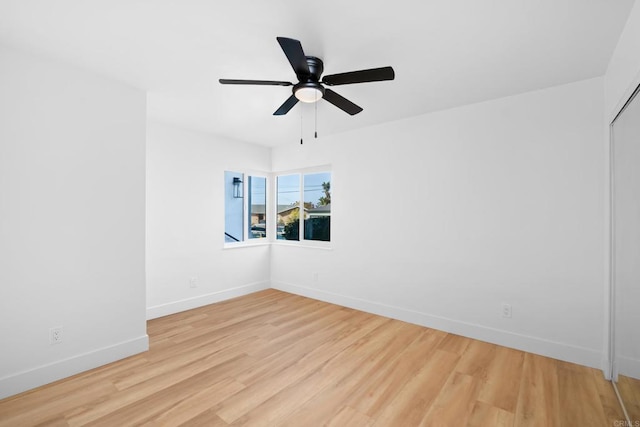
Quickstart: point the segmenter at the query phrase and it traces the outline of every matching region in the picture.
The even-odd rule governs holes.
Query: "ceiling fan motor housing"
[[[323,61],[316,57],[310,56],[306,56],[306,62],[307,62],[310,74],[309,76],[299,75],[297,76],[300,82],[305,81],[305,78],[314,81],[318,82],[324,70]]]
[[[321,59],[311,56],[307,56],[306,59],[310,74],[308,75],[298,75],[299,82],[293,86],[292,91],[296,98],[302,102],[311,103],[315,102],[323,98],[325,91],[324,87],[319,83],[320,77],[323,71],[323,63]]]

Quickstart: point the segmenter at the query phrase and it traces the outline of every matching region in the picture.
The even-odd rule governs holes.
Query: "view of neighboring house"
[[[251,215],[250,216],[251,225],[262,224],[266,223],[266,212],[264,204],[253,204],[250,211]]]
[[[308,218],[313,218],[326,217],[331,216],[331,204],[329,203],[330,204],[314,207],[316,208],[308,209],[307,212]]]
[[[278,205],[277,219],[277,223],[281,225],[289,223],[295,216],[295,210],[299,207],[295,205]],[[312,208],[304,207],[304,219],[327,216],[331,216],[331,204],[314,207]],[[252,226],[266,223],[266,218],[265,205],[261,204],[256,204],[251,206],[251,213],[250,217]]]
[[[278,205],[277,222],[280,225],[284,225],[294,220],[296,215],[297,215],[296,210],[299,207],[296,205]],[[308,209],[305,205],[304,210],[304,219],[308,219]]]
[[[250,206],[251,238],[266,237],[266,210],[264,204],[254,204]],[[278,229],[278,235],[282,235],[283,226],[296,219],[298,215],[295,210],[299,207],[295,205],[278,205],[277,219]],[[304,206],[304,220],[314,218],[327,217],[331,216],[331,204],[313,207]]]

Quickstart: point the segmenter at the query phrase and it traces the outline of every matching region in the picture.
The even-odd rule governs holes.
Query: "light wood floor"
[[[640,380],[625,376],[619,374],[618,379],[617,386],[622,399],[625,403],[626,410],[630,418],[636,425],[631,427],[636,427],[640,426]]]
[[[387,426],[612,426],[623,417],[612,388],[599,371],[309,299],[273,290],[269,290],[148,322],[151,351],[0,401],[0,426],[42,425],[63,426],[95,425],[114,426],[131,425],[220,425],[355,426],[364,425]]]

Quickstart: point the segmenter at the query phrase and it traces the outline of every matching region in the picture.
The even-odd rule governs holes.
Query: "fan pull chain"
[[[301,146],[303,143],[303,117],[302,108],[300,108],[301,113],[300,116],[300,137],[301,135],[300,142]]]
[[[317,92],[316,90],[315,97],[315,101],[316,101],[314,106],[315,110],[315,121],[314,138],[317,139],[317,109],[318,101]]]

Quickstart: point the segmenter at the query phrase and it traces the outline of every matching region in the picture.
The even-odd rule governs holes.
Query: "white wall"
[[[2,340],[0,355],[0,398],[145,350],[148,345],[144,312],[145,302],[144,270],[145,158],[145,96],[143,92],[72,67],[0,46],[0,333]],[[64,341],[56,345],[49,345],[49,328],[64,327]]]
[[[602,274],[606,257],[602,234],[604,221],[603,106],[603,78],[598,78],[385,124],[298,145],[290,145],[272,150],[273,171],[329,163],[333,164],[332,202],[332,251],[276,245],[272,247],[272,286],[278,288],[493,342],[600,368],[604,327]],[[501,318],[502,302],[513,305],[513,318]],[[320,272],[315,284],[312,272]]]
[[[270,149],[240,142],[222,140],[210,135],[153,122],[148,125],[147,146],[147,317],[153,318],[204,305],[269,287],[270,249],[268,245],[224,249],[224,171],[270,171]],[[191,277],[197,278],[197,288],[191,288],[189,281]]]
[[[605,77],[605,82],[606,104],[605,108],[609,123],[614,118],[631,94],[640,82],[640,1],[635,3],[609,63]]]
[[[636,97],[616,120],[613,127],[614,162],[613,187],[613,225],[614,237],[613,242],[615,258],[613,266],[616,292],[615,322],[616,360],[619,373],[640,379],[640,335],[637,330],[640,323],[640,285],[640,210],[640,97]]]
[[[606,101],[605,112],[607,125],[611,122],[640,83],[640,3],[636,2],[631,12],[609,64],[605,77],[605,93]],[[613,312],[617,317],[615,326],[616,352],[616,362],[617,367],[614,371],[614,375],[617,370],[624,374],[636,377],[640,376],[640,364],[637,328],[637,310],[633,312],[633,304],[637,302],[637,296],[633,290],[628,288],[617,289],[618,299],[621,303]],[[608,147],[610,143],[608,128],[605,138],[608,142],[606,155],[607,177],[609,173],[609,152]],[[627,179],[633,179],[633,164],[626,171]],[[635,153],[631,145],[627,149],[632,157]],[[627,126],[635,126],[635,123],[628,123]],[[606,233],[607,242],[610,236]],[[630,206],[630,213],[634,208]],[[631,229],[624,231],[631,233]],[[630,180],[629,185],[633,184]]]

